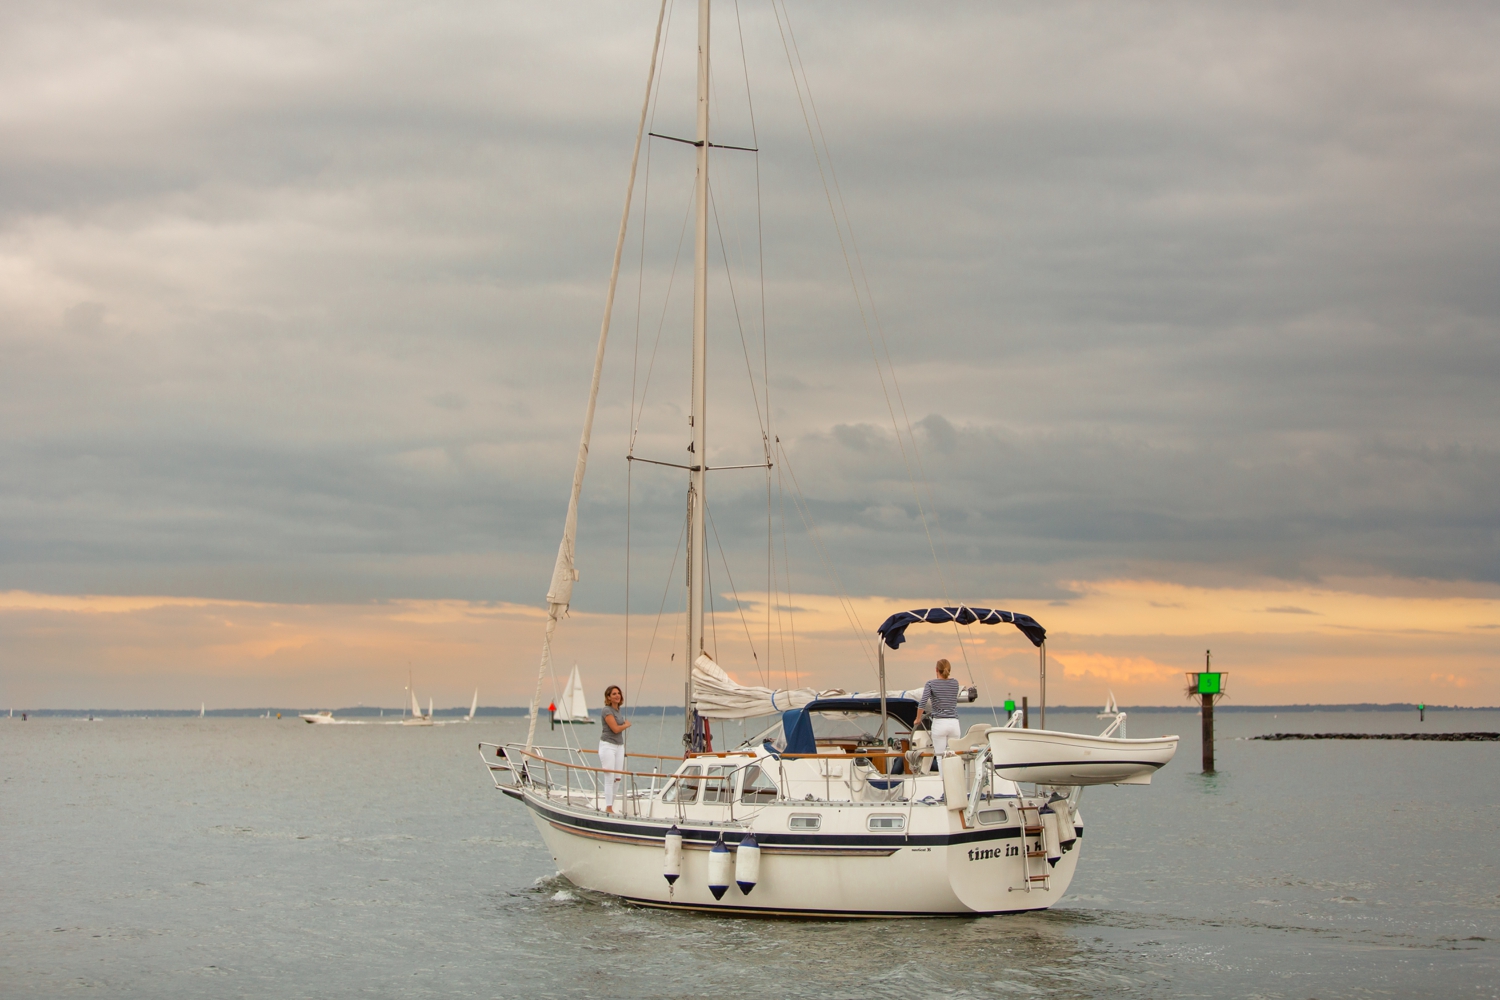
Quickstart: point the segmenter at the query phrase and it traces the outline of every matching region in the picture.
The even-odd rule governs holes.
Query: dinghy
[[[1107,784],[1150,784],[1153,773],[1172,759],[1178,744],[1177,736],[1146,739],[1127,739],[1045,730],[993,727],[986,732],[995,769],[999,775],[1013,781],[1060,786],[1083,786]]]

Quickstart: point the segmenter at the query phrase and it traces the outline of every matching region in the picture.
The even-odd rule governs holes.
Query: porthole
[[[996,825],[1004,823],[1008,817],[1005,809],[988,809],[977,812],[977,818],[980,825]]]
[[[905,816],[899,815],[875,815],[869,817],[867,821],[867,829],[873,832],[898,832],[904,830],[905,824]]]
[[[821,816],[810,814],[794,814],[789,819],[789,829],[796,831],[814,831],[819,829],[821,825]]]

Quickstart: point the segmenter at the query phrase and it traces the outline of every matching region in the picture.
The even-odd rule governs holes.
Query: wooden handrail
[[[523,756],[530,757],[544,764],[590,772],[660,778],[670,778],[678,776],[674,773],[664,772],[640,772],[599,768],[554,759],[522,749],[517,749]],[[873,751],[866,753],[842,754],[778,754],[778,759],[803,760],[843,760],[879,758],[904,758],[906,754],[896,751]],[[704,752],[690,755],[689,759],[704,757],[720,758],[733,755],[738,756],[743,755],[733,752]],[[626,756],[640,756],[652,759],[683,760],[679,758],[644,754]],[[698,774],[692,777],[711,780],[721,780],[724,776]],[[918,751],[919,758],[930,758],[935,755],[929,750]],[[504,749],[499,744],[482,744]],[[750,756],[748,751],[743,756]]]

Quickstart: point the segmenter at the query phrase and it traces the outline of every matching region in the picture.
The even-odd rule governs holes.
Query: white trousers
[[[960,722],[957,718],[951,719],[933,719],[931,731],[935,754],[940,757],[947,752],[949,740],[961,736]]]
[[[599,755],[599,767],[606,770],[616,771],[625,770],[625,746],[601,740],[598,745]],[[621,776],[605,774],[600,776],[603,783],[604,803],[606,807],[611,807],[614,803]]]

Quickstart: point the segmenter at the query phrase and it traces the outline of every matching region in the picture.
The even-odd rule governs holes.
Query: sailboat
[[[407,691],[409,697],[411,714],[398,724],[405,726],[433,726],[433,720],[430,702],[428,711],[424,714],[421,709],[414,691],[409,682]]]
[[[689,464],[658,462],[687,472],[684,756],[675,759],[631,754],[623,771],[604,771],[585,749],[537,746],[535,730],[542,682],[551,673],[552,638],[572,599],[578,506],[642,138],[655,82],[666,4],[662,5],[561,544],[547,595],[548,614],[526,741],[479,744],[480,757],[499,790],[528,809],[561,874],[576,885],[642,905],[728,913],[839,917],[991,914],[1048,908],[1062,899],[1077,869],[1083,840],[1082,789],[1093,784],[1133,782],[1167,763],[1178,739],[1167,737],[1123,766],[1112,759],[1131,742],[1107,734],[1071,745],[1060,734],[1022,729],[1018,710],[1002,725],[978,724],[935,756],[930,735],[919,726],[917,693],[886,687],[885,652],[902,646],[907,628],[925,624],[1013,626],[1039,650],[1045,679],[1046,628],[1027,614],[962,605],[894,611],[877,629],[878,685],[874,691],[743,686],[711,657],[705,624],[709,463],[706,377],[709,166],[714,144],[710,130],[710,1],[698,0],[696,135],[689,141],[696,154],[692,366]],[[732,749],[712,751],[710,721],[766,717],[765,729]],[[1064,774],[1030,772],[1036,746],[1018,741],[1017,734],[1043,735],[1042,747],[1064,754],[1073,766]]]
[[[434,720],[433,724],[439,726],[468,723],[472,722],[477,711],[478,691],[476,687],[467,716],[461,717],[455,719],[439,720]],[[430,699],[429,704],[429,716],[432,716],[432,703]]]
[[[559,704],[555,702],[550,708],[552,727],[562,724],[591,724],[595,722],[589,714],[579,668],[576,663],[570,675]]]

